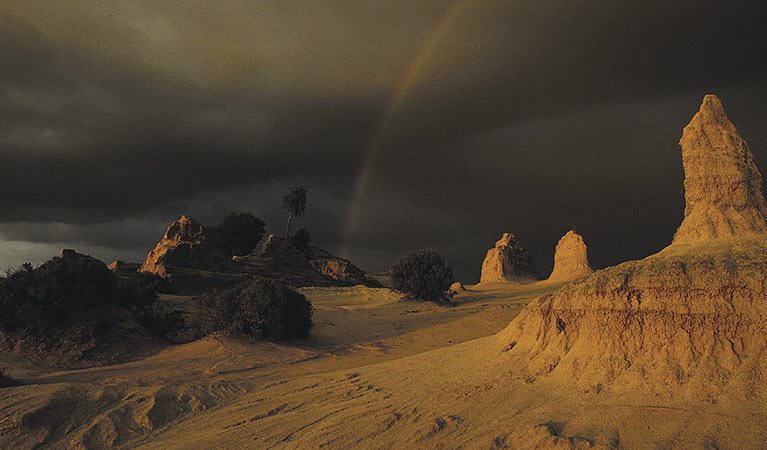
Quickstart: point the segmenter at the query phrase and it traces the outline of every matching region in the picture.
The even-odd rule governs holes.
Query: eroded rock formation
[[[123,261],[119,260],[114,260],[108,267],[114,274],[119,276],[124,275],[131,275],[137,273],[141,266],[141,264],[137,263],[127,263]]]
[[[463,292],[467,291],[463,284],[459,281],[455,281],[457,282],[452,283],[449,289],[449,291],[456,293]]]
[[[504,359],[518,357],[525,361],[520,378],[532,383],[540,378],[573,384],[585,391],[636,389],[662,396],[683,396],[716,400],[720,396],[767,396],[767,359],[762,357],[767,351],[767,235],[757,231],[767,229],[763,213],[765,203],[761,192],[758,171],[746,146],[726,117],[717,98],[707,95],[699,112],[685,130],[681,144],[684,157],[687,208],[685,218],[672,245],[652,256],[595,272],[529,304],[507,328],[496,336]]]
[[[685,128],[680,143],[685,176],[684,184],[686,205],[684,219],[674,237],[673,243],[691,243],[720,238],[726,238],[767,231],[767,205],[762,193],[763,179],[755,164],[753,156],[747,144],[738,133],[735,127],[728,119],[721,102],[715,95],[706,95],[699,111]]]
[[[311,286],[343,286],[364,285],[372,287],[381,287],[380,283],[367,277],[363,271],[346,259],[337,257],[322,249],[308,245],[299,247],[285,242],[284,238],[270,234],[258,254],[235,258],[238,270],[261,276],[279,279],[294,287]]]
[[[509,281],[516,282],[526,282],[538,280],[538,274],[532,256],[521,245],[512,233],[504,233],[501,239],[495,243],[495,247],[488,250],[482,266],[480,283],[488,283]]]
[[[194,219],[184,215],[168,227],[163,237],[149,254],[139,271],[153,273],[163,277],[171,277],[175,269],[218,270],[230,259],[225,255],[216,249],[206,241],[205,228]]]
[[[570,230],[560,239],[555,249],[554,263],[554,267],[549,279],[551,281],[565,281],[588,275],[593,272],[588,260],[587,247],[581,235],[577,234],[574,230]]]

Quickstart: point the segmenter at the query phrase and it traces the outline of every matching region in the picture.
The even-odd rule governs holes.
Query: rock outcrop
[[[452,283],[449,289],[449,291],[456,293],[464,292],[467,290],[466,289],[462,283],[458,281]]]
[[[488,251],[482,265],[480,283],[507,282],[527,282],[534,281],[539,279],[538,274],[532,256],[521,245],[512,233],[504,233],[501,239],[495,243],[495,247]]]
[[[115,275],[120,276],[124,276],[136,274],[140,268],[142,264],[136,263],[127,263],[123,261],[119,260],[114,260],[108,267]]]
[[[371,287],[381,287],[380,283],[373,279],[367,277],[363,271],[346,259],[337,257],[322,249],[308,245],[299,247],[285,242],[284,238],[270,234],[258,254],[235,258],[237,270],[250,274],[278,279],[294,287],[315,286],[344,286],[363,285]]]
[[[574,384],[583,391],[599,392],[604,389],[639,391],[658,396],[685,397],[715,401],[719,398],[767,397],[767,332],[767,234],[758,232],[767,228],[763,214],[764,203],[755,166],[746,146],[726,117],[717,98],[708,95],[682,138],[687,190],[686,216],[671,246],[641,261],[632,261],[594,272],[589,276],[572,282],[559,291],[532,301],[508,327],[496,336],[502,358],[521,358],[519,377],[529,383],[542,379]]]
[[[587,251],[587,247],[581,235],[577,234],[574,230],[570,230],[560,239],[555,249],[554,262],[554,267],[549,279],[551,281],[564,281],[573,279],[591,274],[593,271],[589,264]]]
[[[280,280],[293,287],[316,286],[351,286],[360,284],[372,287],[381,287],[380,283],[366,277],[365,273],[349,261],[335,256],[324,250],[308,245],[299,247],[285,242],[283,238],[270,235],[258,252],[252,255],[231,257],[218,250],[208,239],[206,228],[193,219],[183,215],[179,220],[170,225],[162,239],[139,268],[139,273],[152,273],[170,280],[174,292],[195,294],[211,288],[223,288],[255,275]],[[115,273],[130,269],[116,261],[114,268]]]
[[[168,227],[162,239],[149,254],[143,265],[139,268],[139,272],[153,273],[165,278],[171,278],[175,272],[190,269],[211,271],[222,270],[230,260],[229,258],[207,242],[205,228],[194,219],[184,215]]]
[[[728,119],[721,102],[715,95],[706,95],[699,111],[685,128],[680,143],[685,176],[684,184],[686,205],[684,219],[674,237],[673,243],[692,243],[719,238],[742,237],[747,234],[767,232],[767,205],[762,193],[763,180],[748,146]]]

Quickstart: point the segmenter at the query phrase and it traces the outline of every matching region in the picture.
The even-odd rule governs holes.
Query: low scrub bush
[[[294,338],[307,339],[310,330],[313,308],[310,302],[301,294],[271,279],[255,279],[224,290],[208,291],[199,297],[199,309],[193,324],[200,336],[219,331],[236,336],[243,336],[267,340],[286,340]]]
[[[223,252],[231,256],[242,256],[250,254],[262,238],[265,232],[265,223],[259,218],[250,213],[245,212],[239,213],[233,212],[226,216],[220,224],[208,230],[208,238],[213,245]]]
[[[16,386],[20,384],[17,380],[13,379],[5,370],[4,368],[0,368],[0,388]]]
[[[0,282],[0,331],[7,345],[31,347],[39,351],[46,351],[54,347],[77,358],[95,346],[98,332],[112,325],[113,316],[104,307],[115,303],[116,279],[101,261],[86,257],[74,260],[54,259],[36,268],[27,263],[15,270],[11,270]]]
[[[301,249],[305,249],[309,246],[310,240],[310,234],[308,230],[303,227],[298,227],[289,241],[297,248]]]
[[[425,249],[400,258],[395,261],[390,270],[393,289],[404,294],[409,298],[413,299],[431,301],[439,303],[448,303],[451,297],[448,289],[454,280],[453,272],[440,255],[433,250]]]
[[[0,278],[0,347],[16,350],[31,350],[38,353],[54,351],[68,359],[81,359],[99,344],[101,338],[119,319],[119,309],[128,308],[141,323],[154,332],[163,331],[179,324],[164,315],[156,313],[157,290],[165,283],[156,276],[138,274],[134,276],[117,278],[100,260],[66,250],[61,257],[55,258],[35,268],[28,262],[17,269],[7,271],[6,276]]]

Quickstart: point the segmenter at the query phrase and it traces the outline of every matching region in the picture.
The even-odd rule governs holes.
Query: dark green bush
[[[400,258],[395,261],[390,270],[393,289],[404,294],[409,298],[445,303],[450,301],[449,288],[454,280],[453,272],[440,255],[433,250],[425,249]]]
[[[6,277],[0,280],[0,332],[6,340],[23,343],[42,351],[53,347],[77,356],[95,346],[97,333],[111,325],[113,317],[104,307],[115,304],[116,279],[104,264],[96,259],[72,253],[65,258],[55,258],[34,269],[29,263],[8,272]]]
[[[128,308],[140,323],[152,331],[159,332],[171,327],[171,317],[163,313],[158,313],[154,306],[157,299],[157,290],[166,282],[153,275],[145,274],[117,278],[100,260],[66,249],[60,257],[54,258],[36,268],[27,263],[17,269],[8,271],[5,277],[0,278],[0,346],[40,352],[55,351],[69,359],[80,359],[99,344],[101,336],[117,322],[120,308]]]
[[[310,302],[301,294],[273,280],[267,279],[255,279],[225,290],[209,291],[199,297],[199,306],[194,325],[200,335],[205,335],[218,331],[237,336],[248,336],[256,339],[273,340],[285,340],[294,338],[307,339],[310,330],[313,308]]]
[[[291,238],[290,237],[291,242],[296,248],[303,249],[308,247],[310,240],[310,234],[308,230],[304,227],[300,227],[296,229],[296,230]]]
[[[265,232],[264,228],[265,224],[261,219],[248,212],[240,213],[231,212],[219,225],[208,229],[208,240],[217,248],[223,252],[231,256],[242,256],[250,254],[262,238]]]
[[[4,368],[0,368],[0,388],[16,386],[20,384],[17,380],[13,379],[5,370]]]
[[[138,323],[151,332],[167,339],[181,331],[184,327],[184,322],[179,311],[174,310],[168,306],[157,301],[159,292],[166,293],[172,290],[169,280],[152,273],[136,273],[126,277],[121,277],[118,281],[117,299],[119,304],[129,309]]]

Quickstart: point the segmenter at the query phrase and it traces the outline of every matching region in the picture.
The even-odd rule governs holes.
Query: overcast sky
[[[503,232],[513,232],[532,253],[542,276],[549,276],[556,241],[573,226],[586,240],[593,266],[602,267],[652,254],[669,243],[684,211],[679,136],[707,92],[719,95],[731,119],[748,142],[761,169],[767,172],[767,1],[654,1],[328,0],[306,1],[4,1],[0,3],[0,268],[44,261],[68,246],[106,260],[142,261],[168,225],[183,213],[213,225],[230,211],[250,211],[266,220],[269,232],[280,233],[286,218],[280,207],[280,193],[291,184],[305,184],[310,192],[306,214],[295,222],[310,229],[314,243],[347,256],[367,271],[386,270],[395,257],[426,246],[439,250],[464,282],[477,282],[483,256]],[[371,167],[357,196],[357,178],[367,160]]]

